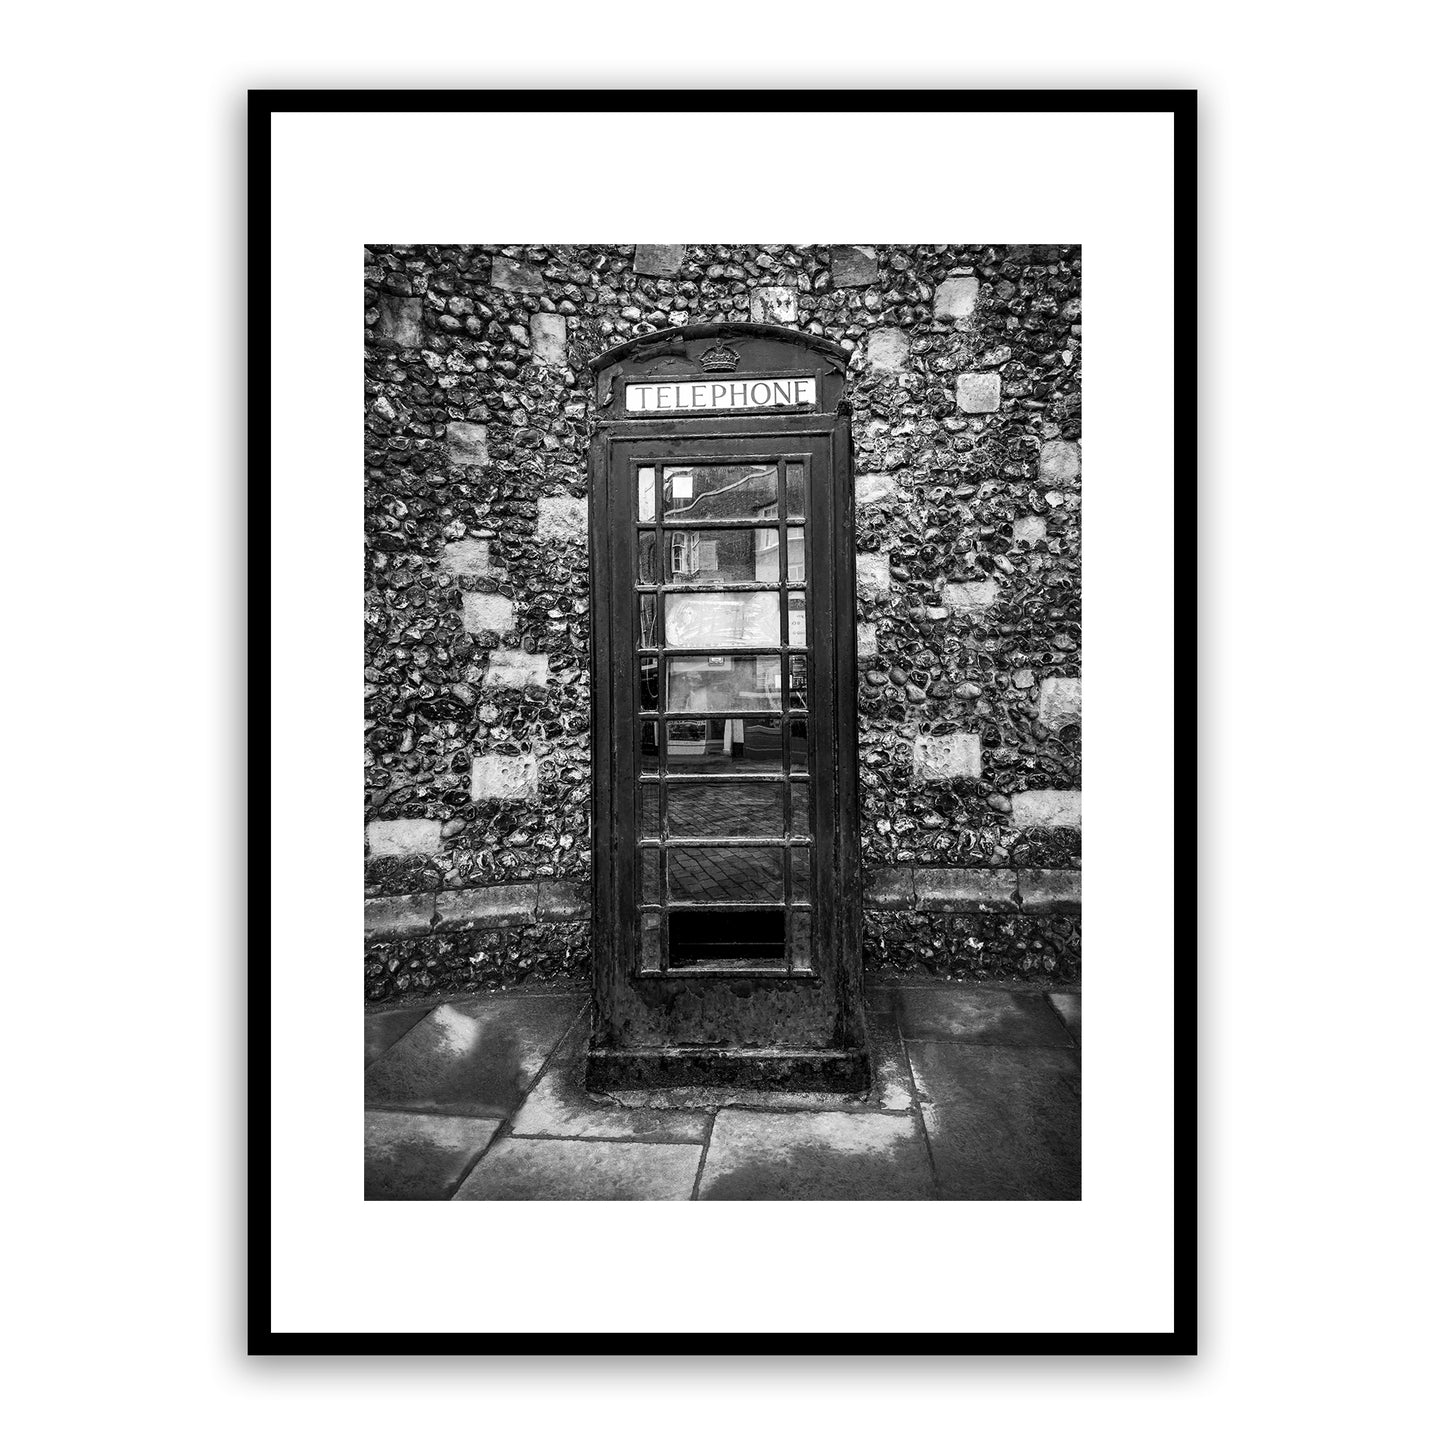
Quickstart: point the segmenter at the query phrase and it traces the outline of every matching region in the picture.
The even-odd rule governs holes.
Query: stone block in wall
[[[1016,874],[1007,870],[937,868],[920,867],[913,871],[918,910],[926,912],[953,913],[991,913],[1014,912],[1018,911]]]
[[[797,293],[795,289],[781,286],[767,286],[754,289],[750,296],[750,318],[751,322],[783,325],[793,325],[798,318]]]
[[[1012,815],[1015,826],[1021,829],[1033,827],[1052,827],[1081,828],[1081,792],[1077,790],[1045,790],[1020,791],[1012,796]]]
[[[469,633],[493,632],[503,634],[513,631],[516,625],[515,605],[512,600],[495,593],[469,592],[463,594],[463,627]]]
[[[1028,546],[1033,546],[1045,540],[1048,532],[1047,523],[1044,517],[1031,513],[1015,520],[1012,529],[1015,541]]]
[[[914,908],[916,904],[914,870],[907,868],[883,868],[871,872],[866,883],[864,893],[864,906],[871,909],[884,910],[905,910]]]
[[[369,898],[365,900],[364,933],[366,940],[423,936],[432,930],[435,911],[434,893],[426,892]]]
[[[489,539],[465,538],[460,540],[444,544],[441,550],[441,565],[444,572],[453,576],[478,576],[501,577],[505,574],[492,566]]]
[[[522,755],[483,753],[473,759],[471,775],[471,795],[473,800],[535,801],[538,795],[539,772],[537,759],[528,753]]]
[[[1040,449],[1039,466],[1040,481],[1051,483],[1072,481],[1078,477],[1080,470],[1080,448],[1076,442],[1057,439],[1045,442]]]
[[[492,260],[491,285],[495,288],[513,291],[544,292],[545,282],[541,272],[537,267],[502,256],[497,256]]]
[[[1044,679],[1040,685],[1039,721],[1046,726],[1054,729],[1081,722],[1081,678],[1051,677]]]
[[[934,317],[941,320],[956,320],[968,318],[974,311],[980,284],[975,276],[950,276],[940,283],[934,295]]]
[[[453,466],[481,465],[487,463],[489,457],[487,445],[487,429],[483,424],[463,422],[448,422],[446,429],[446,443],[449,463]]]
[[[1001,383],[999,373],[984,372],[980,373],[963,373],[956,380],[956,404],[961,411],[972,414],[992,413],[999,410],[1001,398]]]
[[[536,916],[539,922],[551,922],[591,918],[591,894],[587,884],[573,880],[549,880],[541,880],[537,886]]]
[[[867,339],[865,361],[868,368],[877,371],[896,371],[906,367],[909,357],[909,338],[901,329],[884,327],[870,332]]]
[[[992,578],[981,581],[945,584],[942,590],[943,604],[955,613],[983,613],[994,605],[998,596],[998,585]]]
[[[535,922],[537,883],[519,883],[458,890],[442,890],[436,896],[436,916],[435,931],[439,933],[511,927]]]
[[[586,499],[563,494],[539,498],[537,534],[538,540],[557,541],[574,541],[585,545],[587,536],[588,512]]]
[[[833,246],[830,255],[830,268],[833,285],[839,287],[868,286],[878,281],[879,273],[876,249],[864,246]]]
[[[534,360],[540,364],[562,367],[566,363],[567,324],[565,316],[554,313],[536,313],[530,319],[530,331],[531,347]]]
[[[438,820],[419,818],[383,819],[367,823],[366,835],[369,851],[374,856],[398,856],[437,853],[440,848],[442,823]]]
[[[860,659],[867,658],[875,658],[878,654],[877,632],[876,623],[858,623],[857,628],[857,655]]]
[[[381,337],[401,347],[413,348],[422,345],[422,299],[418,297],[402,297],[383,292],[378,298],[379,319],[377,329]]]
[[[893,499],[897,492],[896,479],[890,474],[884,473],[860,474],[855,481],[855,505],[860,508]]]
[[[633,261],[633,269],[636,274],[657,277],[671,277],[677,275],[685,260],[686,245],[680,244],[658,244],[644,245],[640,244],[635,246]]]
[[[979,735],[961,733],[922,735],[915,738],[913,746],[913,772],[915,777],[924,781],[941,781],[959,777],[974,778],[981,776],[981,748]]]
[[[891,561],[889,553],[858,553],[856,561],[856,589],[861,598],[883,598],[888,595],[891,581],[890,572]]]
[[[1019,889],[1025,913],[1076,915],[1081,914],[1081,874],[1079,870],[1023,869],[1019,871]]]
[[[483,684],[486,687],[522,689],[530,685],[546,686],[548,680],[547,655],[539,653],[530,654],[523,651],[497,648],[490,652]]]

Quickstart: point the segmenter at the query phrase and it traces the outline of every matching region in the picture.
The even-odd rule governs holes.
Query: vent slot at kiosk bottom
[[[713,911],[672,911],[669,918],[669,969],[703,967],[711,970],[750,969],[765,961],[782,966],[785,958],[785,917],[781,909],[732,909]]]

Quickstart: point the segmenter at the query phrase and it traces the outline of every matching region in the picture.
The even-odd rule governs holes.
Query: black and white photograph
[[[370,1200],[1071,1200],[1080,1198],[1081,912],[1085,256],[1067,240],[888,243],[839,237],[836,243],[372,244],[356,259],[365,327],[365,1193]]]

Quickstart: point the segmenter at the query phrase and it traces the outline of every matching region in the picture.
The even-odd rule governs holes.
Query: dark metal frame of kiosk
[[[721,322],[661,330],[625,343],[594,359],[597,426],[589,449],[593,737],[593,1007],[586,1080],[594,1089],[713,1084],[772,1089],[865,1090],[870,1081],[861,998],[861,871],[857,801],[856,640],[852,462],[845,387],[847,352],[831,341],[778,326]],[[635,875],[640,737],[637,627],[637,466],[676,464],[722,463],[808,458],[805,577],[808,629],[808,765],[813,809],[811,966],[713,969],[702,966],[643,971],[639,966],[639,880]],[[748,411],[706,409],[629,414],[625,409],[628,383],[714,382],[803,376],[815,379],[815,404]],[[788,692],[783,688],[783,798],[790,798]],[[780,620],[786,622],[787,567],[779,566]],[[788,510],[781,494],[778,525],[786,532]],[[786,635],[777,651],[790,671]],[[659,759],[659,782],[666,787],[666,764]],[[785,940],[792,937],[785,901]]]

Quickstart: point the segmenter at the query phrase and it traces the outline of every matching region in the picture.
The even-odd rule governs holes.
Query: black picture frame
[[[248,118],[249,668],[249,1116],[247,1346],[252,1355],[628,1355],[1049,1356],[1172,1356],[1198,1353],[1197,902],[1197,597],[1197,92],[1183,89],[1094,90],[518,91],[263,89],[249,92]],[[1173,117],[1175,328],[1175,576],[1176,580],[1175,779],[1174,1097],[1175,1103],[1173,1328],[1155,1333],[980,1332],[799,1335],[780,1333],[515,1333],[277,1332],[271,1324],[270,1014],[271,1010],[269,853],[271,688],[269,683],[271,486],[271,119],[281,113],[338,113],[650,110],[674,113],[760,109],[786,111],[1158,113]]]

